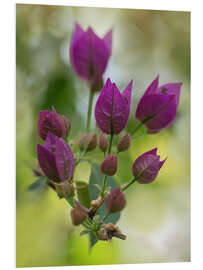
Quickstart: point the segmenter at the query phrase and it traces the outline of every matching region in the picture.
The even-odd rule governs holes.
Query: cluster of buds
[[[133,84],[132,79],[121,93],[115,83],[114,84],[109,77],[104,85],[103,80],[103,75],[106,69],[111,53],[112,43],[112,33],[111,29],[103,38],[98,37],[90,27],[85,31],[77,22],[72,36],[70,50],[70,59],[74,70],[80,78],[87,81],[91,92],[101,90],[95,106],[94,112],[96,123],[101,132],[99,138],[97,133],[90,134],[86,133],[81,136],[77,142],[80,152],[80,158],[88,152],[92,151],[98,147],[104,154],[104,158],[100,165],[100,170],[104,177],[98,198],[90,202],[90,207],[88,208],[83,205],[75,198],[74,175],[74,170],[79,161],[74,159],[74,155],[72,150],[65,140],[70,133],[71,127],[70,121],[64,116],[57,113],[52,105],[52,111],[46,110],[40,111],[37,126],[39,137],[45,142],[37,145],[37,153],[38,161],[41,171],[35,169],[34,173],[38,176],[46,176],[49,185],[62,197],[66,198],[72,207],[70,215],[72,220],[72,224],[76,226],[83,224],[88,230],[96,232],[98,240],[108,241],[115,237],[125,240],[126,236],[122,234],[119,228],[110,222],[107,224],[104,223],[105,218],[111,214],[121,212],[126,206],[126,200],[124,191],[132,185],[135,181],[141,184],[149,184],[155,180],[166,159],[160,161],[160,157],[157,153],[157,147],[144,153],[137,158],[132,165],[132,169],[133,180],[122,187],[115,188],[108,191],[106,189],[106,180],[108,182],[108,177],[116,175],[118,168],[118,157],[119,153],[126,151],[131,147],[131,137],[135,134],[125,133],[124,130],[127,124],[130,114],[131,100]],[[147,128],[148,133],[156,133],[168,127],[174,122],[176,115],[180,97],[180,90],[182,83],[169,83],[159,86],[159,77],[156,77],[146,90],[140,100],[136,109],[135,118],[143,125]],[[101,220],[97,222],[93,221],[97,217],[98,211],[103,204],[105,204],[106,212],[106,216]],[[120,136],[122,131],[122,136],[118,138],[118,142],[115,149],[113,142],[113,136]]]

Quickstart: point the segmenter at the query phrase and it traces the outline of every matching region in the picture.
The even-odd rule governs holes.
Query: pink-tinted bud
[[[102,163],[100,167],[100,171],[101,170],[103,174],[110,176],[113,176],[117,171],[117,167],[118,161],[117,156],[115,156],[110,153],[110,154],[106,156],[106,157]]]
[[[160,161],[160,157],[161,156],[157,155],[157,148],[155,148],[151,150],[146,152],[137,158],[133,164],[132,168],[132,172],[135,178],[138,178],[137,181],[142,184],[146,184],[150,183],[155,180],[157,176],[159,171],[165,162],[166,160],[167,159]]]
[[[99,140],[99,147],[102,152],[106,152],[108,148],[108,141],[105,135],[103,134],[105,133],[101,133]]]
[[[123,210],[126,205],[126,200],[124,195],[120,188],[116,188],[106,195],[104,201],[105,199],[105,204],[108,212],[111,213],[119,212]]]
[[[86,150],[87,152],[90,151],[94,150],[97,146],[97,134],[93,134],[89,135],[90,134],[85,134],[81,136],[78,142],[79,147],[81,151],[82,151]]]
[[[58,114],[54,108],[55,107],[52,107],[52,111],[46,110],[40,111],[38,119],[38,125],[37,123],[38,133],[39,137],[43,140],[45,140],[47,136],[48,132],[50,132],[59,137],[66,138],[70,131],[70,121],[64,116]]]
[[[89,141],[87,149],[87,151],[91,151],[95,149],[97,146],[97,134],[95,133],[91,135],[89,135]]]
[[[58,114],[59,119],[62,125],[65,127],[66,133],[65,137],[68,137],[69,133],[70,135],[71,125],[70,120],[65,117],[64,115],[60,115]]]
[[[83,206],[77,202],[75,206],[71,211],[71,217],[73,225],[78,226],[76,225],[80,225],[88,216],[88,210]]]
[[[130,146],[131,142],[131,139],[130,134],[127,134],[123,136],[119,141],[117,147],[118,152],[126,151]]]

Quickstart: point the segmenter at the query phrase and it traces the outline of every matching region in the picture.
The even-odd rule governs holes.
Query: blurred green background
[[[16,201],[16,267],[81,265],[190,261],[190,12],[185,12],[73,7],[16,4],[16,131]],[[38,194],[33,193],[27,190],[28,186],[36,179],[32,172],[32,167],[37,166],[36,153],[36,144],[40,142],[36,130],[36,124],[39,111],[45,109],[50,109],[53,104],[58,112],[65,115],[72,121],[71,139],[84,131],[88,99],[88,90],[85,83],[78,78],[71,68],[69,58],[69,47],[71,34],[76,20],[84,27],[92,26],[96,33],[102,36],[113,27],[113,49],[109,64],[105,73],[105,78],[110,77],[122,90],[130,80],[134,80],[131,110],[131,118],[128,124],[128,129],[135,127],[137,123],[133,116],[139,99],[146,88],[156,75],[160,74],[160,84],[170,82],[183,82],[178,114],[174,125],[156,135],[144,136],[133,141],[131,149],[119,155],[119,170],[116,176],[117,182],[122,183],[132,179],[131,170],[132,163],[138,155],[152,148],[157,146],[162,159],[168,157],[167,161],[160,172],[156,181],[149,185],[141,185],[137,184],[127,192],[127,205],[118,224],[123,233],[127,235],[127,241],[122,241],[115,238],[111,243],[99,242],[94,248],[92,253],[88,254],[88,241],[86,236],[79,237],[80,228],[76,228],[72,226],[69,213],[71,209],[64,200],[59,200],[53,190],[47,190]],[[88,181],[90,169],[87,163],[83,163],[76,169],[76,179]],[[102,155],[96,150],[92,156],[98,162],[102,160]],[[92,129],[96,128],[94,118],[92,118]]]

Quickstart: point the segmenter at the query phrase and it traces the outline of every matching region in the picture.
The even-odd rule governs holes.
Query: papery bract
[[[144,123],[147,128],[149,133],[156,133],[163,129],[168,127],[174,122],[176,115],[179,102],[180,94],[180,90],[182,83],[171,83],[165,84],[159,87],[158,85],[159,77],[157,76],[156,78],[147,89],[140,100],[137,107],[135,116],[139,121]]]
[[[151,150],[146,152],[137,158],[133,164],[132,168],[132,172],[135,178],[138,178],[137,181],[142,184],[146,184],[150,183],[155,180],[155,179],[157,176],[160,169],[163,165],[166,160],[167,159],[160,161],[160,156],[157,155],[157,148],[155,148]]]
[[[75,207],[71,210],[71,217],[73,225],[75,225],[76,226],[81,224],[88,216],[88,211],[85,207],[80,204],[81,203],[76,202],[76,203]]]
[[[71,63],[75,72],[83,79],[87,80],[90,84],[91,90],[95,91],[96,90],[101,90],[103,84],[103,80],[102,76],[105,71],[109,58],[111,54],[112,42],[112,29],[102,38],[98,37],[94,32],[90,26],[85,32],[82,28],[77,22],[72,36],[70,48],[70,57]]]
[[[126,205],[126,200],[124,195],[120,188],[117,188],[113,190],[105,196],[105,202],[107,210],[109,213],[120,212]]]
[[[95,110],[95,117],[97,124],[102,131],[107,134],[119,134],[126,126],[130,112],[130,108],[132,88],[132,80],[125,89],[122,94],[120,92],[117,87],[115,83],[112,83],[110,79],[108,79],[105,84],[100,94],[96,103]]]
[[[37,149],[38,161],[41,168],[45,175],[51,180],[57,182],[65,181],[66,180],[70,180],[71,182],[71,178],[73,174],[74,166],[74,157],[73,153],[71,149],[63,139],[56,136],[50,132],[48,132],[47,137],[45,141],[44,146],[38,144]]]
[[[46,110],[40,111],[38,119],[38,125],[37,123],[38,133],[39,137],[43,140],[45,140],[49,131],[56,135],[56,136],[64,138],[67,137],[70,131],[71,125],[70,127],[70,122],[65,116],[57,114],[56,111],[52,105],[52,111]]]

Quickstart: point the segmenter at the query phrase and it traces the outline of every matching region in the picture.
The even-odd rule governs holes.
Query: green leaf
[[[87,230],[84,230],[80,232],[80,236],[82,236],[90,233],[92,231],[85,229]]]
[[[91,232],[89,234],[89,251],[90,253],[93,247],[98,241],[97,237],[96,237],[95,233]]]
[[[45,176],[41,176],[43,177],[38,178],[35,182],[28,186],[28,190],[31,191],[37,192],[38,193],[42,192],[45,188],[47,184],[47,180]]]
[[[88,184],[85,182],[81,181],[77,181],[76,183],[77,189],[77,194],[79,202],[83,205],[88,208],[90,207],[90,197],[89,193]]]
[[[94,223],[98,223],[100,219],[100,217],[101,216],[98,215],[94,216],[93,221]]]
[[[104,175],[102,174],[98,165],[96,164],[92,164],[91,169],[90,179],[89,184],[89,191],[90,199],[93,200],[97,199],[100,193],[100,192],[96,186],[94,185],[102,186],[103,180]],[[113,213],[108,216],[108,218],[106,218],[105,223],[108,223],[113,222],[111,223],[116,224],[120,217],[120,213],[119,212],[117,213]],[[107,179],[107,186],[110,186],[112,190],[119,186],[115,179],[112,177],[108,176]],[[106,215],[107,211],[105,205],[104,203],[99,209],[96,214],[101,216],[101,219]]]

